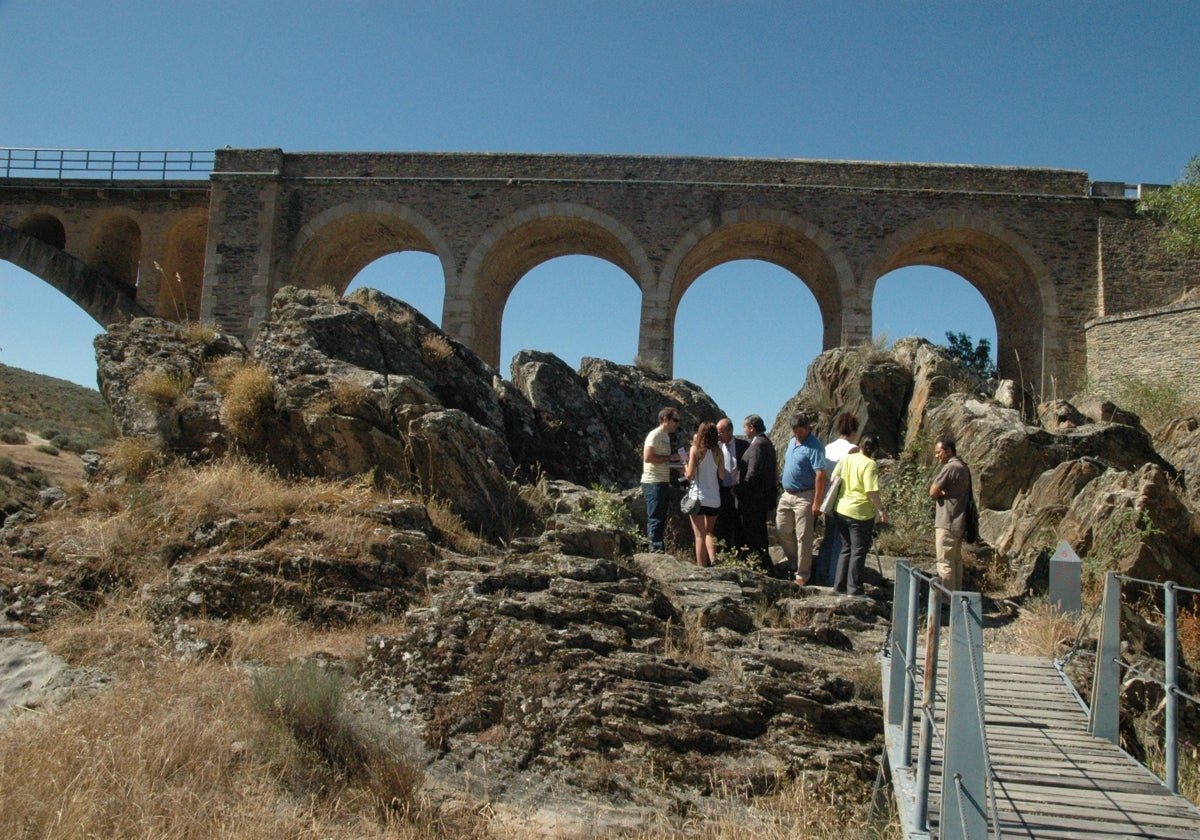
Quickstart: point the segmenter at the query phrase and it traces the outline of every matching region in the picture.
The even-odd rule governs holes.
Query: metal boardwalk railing
[[[948,592],[905,560],[897,563],[891,644],[883,657],[886,757],[904,836],[914,838],[1171,838],[1200,838],[1200,810],[1171,790],[1112,741],[1091,734],[1086,706],[1055,663],[1046,658],[983,654],[981,600],[977,592]],[[930,591],[923,639],[918,640],[919,594],[923,583]],[[943,638],[941,603],[949,601],[949,627]]]
[[[0,153],[0,171],[5,180],[24,177],[42,177],[62,180],[69,177],[117,180],[131,178],[145,178],[149,175],[164,180],[168,178],[208,177],[214,169],[215,151],[165,150],[88,150],[20,148],[1,148]]]

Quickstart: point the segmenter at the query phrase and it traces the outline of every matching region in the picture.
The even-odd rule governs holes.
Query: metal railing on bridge
[[[987,832],[989,813],[996,814],[993,779],[985,727],[982,602],[980,592],[948,591],[933,576],[912,567],[908,560],[897,560],[891,638],[886,654],[889,658],[886,704],[887,726],[899,728],[901,734],[890,757],[895,783],[905,785],[913,803],[912,824],[906,828],[921,834],[929,831],[932,746],[936,737],[942,749],[940,824],[943,838],[980,838]],[[944,705],[944,732],[937,729],[936,713],[939,697],[937,677],[943,600],[949,607],[949,646]],[[920,589],[924,583],[928,590],[923,668],[917,661]],[[917,761],[913,768],[912,741],[918,675],[923,675],[919,713],[920,725]]]
[[[1178,597],[1180,593],[1200,595],[1200,590],[1183,587],[1171,581],[1159,582],[1140,579],[1109,572],[1106,576],[1101,606],[1102,622],[1097,650],[1089,718],[1089,732],[1120,746],[1120,701],[1122,693],[1123,673],[1133,675],[1162,689],[1163,751],[1165,767],[1162,780],[1172,793],[1178,793],[1178,738],[1179,700],[1183,699],[1200,707],[1200,698],[1185,691],[1180,685],[1178,615]],[[1150,666],[1145,660],[1135,664],[1125,661],[1121,654],[1122,583],[1143,587],[1154,597],[1156,609],[1160,594],[1162,603],[1163,662],[1161,675],[1149,671]]]
[[[94,150],[15,148],[2,148],[0,152],[0,169],[5,180],[23,177],[38,177],[62,180],[69,178],[88,178],[109,180],[158,178],[163,181],[169,178],[207,177],[213,170],[215,163],[215,151],[171,150]]]

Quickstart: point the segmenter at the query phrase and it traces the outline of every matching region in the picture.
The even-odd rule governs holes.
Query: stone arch
[[[66,249],[66,235],[65,228],[60,219],[48,212],[36,212],[28,215],[16,226],[16,230],[50,246],[62,250]]]
[[[319,288],[328,284],[342,294],[361,270],[375,260],[390,253],[418,251],[435,255],[441,262],[448,286],[454,274],[453,249],[430,221],[406,206],[382,201],[370,200],[344,203],[320,213],[301,228],[292,251],[291,267],[287,274],[288,282],[302,288]]]
[[[142,230],[126,210],[119,209],[101,216],[93,223],[84,260],[99,272],[133,289],[137,287],[142,245]]]
[[[160,318],[183,321],[200,319],[207,237],[208,214],[206,210],[198,209],[186,214],[171,225],[167,232],[161,267],[162,269],[157,299],[157,313]]]
[[[872,300],[876,282],[889,271],[910,266],[927,265],[945,269],[960,275],[983,295],[996,321],[998,369],[1002,377],[1039,382],[1044,359],[1057,360],[1062,340],[1059,327],[1057,296],[1052,276],[1032,247],[1021,237],[988,218],[964,214],[947,214],[924,219],[888,236],[866,268],[862,279],[865,299]]]
[[[844,340],[843,305],[853,294],[853,275],[849,263],[830,235],[812,223],[785,211],[761,209],[730,211],[723,214],[718,221],[705,220],[688,231],[673,248],[665,263],[655,294],[646,297],[643,307],[643,331],[638,350],[645,359],[653,359],[668,373],[673,365],[673,326],[680,301],[688,289],[702,274],[719,265],[736,260],[755,259],[774,264],[790,272],[808,287],[818,302],[823,328],[822,349],[838,346]]]
[[[0,225],[0,257],[38,277],[61,292],[91,316],[97,323],[106,328],[111,324],[150,314],[137,303],[129,287],[96,270],[82,260],[67,253],[57,242],[63,241],[61,224],[50,224],[50,217],[39,214],[32,224],[23,225],[24,229]]]
[[[625,271],[644,292],[654,277],[653,269],[643,247],[626,227],[612,217],[588,207],[570,203],[554,203],[531,207],[514,214],[491,229],[472,252],[464,269],[460,293],[470,312],[470,321],[453,324],[447,319],[447,330],[469,346],[490,365],[498,368],[501,343],[501,325],[505,306],[510,294],[522,277],[537,265],[558,257],[572,255],[592,256],[608,261]]]

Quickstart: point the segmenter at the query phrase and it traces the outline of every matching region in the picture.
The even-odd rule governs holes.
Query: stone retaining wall
[[[1200,299],[1186,302],[1096,319],[1085,324],[1089,386],[1102,392],[1115,386],[1124,378],[1134,378],[1147,381],[1167,381],[1180,384],[1190,397],[1200,399]]]

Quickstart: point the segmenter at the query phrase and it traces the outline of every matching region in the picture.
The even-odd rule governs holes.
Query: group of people
[[[863,571],[877,520],[886,524],[889,517],[881,496],[876,461],[880,441],[873,434],[858,439],[858,420],[852,413],[841,413],[834,424],[839,437],[826,446],[813,433],[814,418],[803,410],[791,416],[792,433],[780,468],[774,444],[766,437],[764,420],[756,414],[744,418],[744,438],[735,437],[730,419],[701,423],[688,449],[671,450],[671,434],[679,429],[680,411],[669,407],[659,412],[659,425],[648,433],[644,445],[642,486],[647,508],[648,535],[652,551],[663,551],[672,468],[697,487],[700,507],[690,514],[696,564],[705,568],[716,563],[718,543],[749,556],[771,575],[793,575],[797,585],[824,584],[845,595],[863,597]],[[942,464],[929,489],[936,506],[935,537],[938,575],[943,586],[952,591],[962,588],[961,548],[967,501],[972,493],[970,471],[957,455],[954,439],[942,437],[935,443],[934,456]],[[776,566],[769,555],[767,520],[773,511],[779,543],[788,562]],[[814,563],[813,554],[817,518],[825,515],[825,535]],[[837,496],[824,505],[830,487]]]

